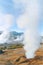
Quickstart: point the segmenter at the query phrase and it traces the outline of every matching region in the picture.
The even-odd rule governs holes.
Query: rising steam
[[[39,6],[39,2],[38,1],[40,0],[13,0],[14,4],[15,13],[17,11],[15,10],[19,11],[20,16],[19,14],[19,16],[17,15],[18,13],[15,14],[18,16],[16,19],[17,26],[21,29],[25,30],[24,31],[24,38],[23,45],[24,43],[24,48],[26,52],[25,54],[27,58],[33,58],[35,55],[35,51],[39,48],[40,44],[40,39],[38,27],[39,23],[39,12],[40,14],[39,9],[40,11]],[[3,20],[4,19],[6,20],[4,20],[6,24],[5,25],[3,31],[4,31],[2,35],[0,35],[0,42],[3,42],[1,43],[5,42],[6,41],[5,37],[6,39],[6,35],[9,34],[9,29],[12,24],[12,16],[10,15],[11,16],[8,15],[4,16]],[[22,13],[22,14],[21,15],[21,13]],[[5,41],[4,40],[5,38]]]
[[[1,26],[0,25],[0,30],[2,30],[3,31],[1,35],[0,36],[0,42],[1,44],[6,43],[7,39],[8,41],[9,35],[9,30],[12,24],[13,16],[9,14],[3,15],[1,13],[0,24],[1,25],[2,21],[3,21],[4,25]]]
[[[17,7],[19,2],[19,5],[21,2],[23,6],[23,2],[24,4],[25,9],[24,13],[19,16],[17,20],[17,24],[20,29],[24,29],[24,40],[23,45],[24,43],[24,48],[26,52],[25,54],[27,58],[33,58],[35,55],[35,51],[39,48],[40,44],[40,37],[38,28],[39,22],[39,5],[38,0],[29,0],[31,1],[27,0],[23,1],[19,0],[21,1],[16,2]],[[17,1],[18,0],[16,0],[16,1]],[[26,7],[25,8],[25,6],[26,6]]]

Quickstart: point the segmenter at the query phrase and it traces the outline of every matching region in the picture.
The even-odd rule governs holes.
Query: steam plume
[[[1,26],[0,25],[0,30],[4,32],[0,35],[0,43],[5,43],[9,37],[9,30],[12,24],[13,16],[9,14],[3,15],[5,14],[2,15],[1,13],[0,18],[0,24]],[[1,25],[3,22],[5,24]]]
[[[16,12],[17,14],[16,15],[18,16],[18,18],[16,18],[17,19],[16,22],[17,22],[17,24],[20,29],[24,29],[24,41],[23,44],[24,44],[24,48],[26,52],[25,54],[27,58],[33,58],[35,56],[35,51],[39,48],[40,45],[40,36],[39,35],[38,25],[39,25],[39,14],[40,12],[39,12],[40,9],[39,9],[39,3],[38,3],[39,0],[13,0],[14,3],[14,8],[15,8],[15,10],[18,10],[20,13],[19,13],[20,15],[18,16],[18,13]],[[3,20],[5,21],[6,24],[3,27],[0,27],[1,28],[3,29],[3,34],[2,35],[0,35],[0,38],[2,38],[0,39],[0,42],[2,42],[2,43],[6,41],[6,36],[7,36],[7,34],[9,34],[9,29],[12,24],[12,15],[5,15],[5,16],[3,16]],[[0,24],[2,20],[0,20]],[[9,37],[9,36],[7,38]],[[4,41],[2,42],[2,41]],[[20,10],[20,11],[19,10]],[[21,13],[22,13],[22,14]],[[1,18],[0,19],[1,19]],[[4,39],[5,39],[5,40]]]
[[[22,0],[16,1],[18,0],[14,1],[16,0],[13,1],[16,3],[16,8],[19,8],[20,4],[19,6],[20,2],[23,6],[24,8],[24,13],[19,16],[17,20],[17,24],[20,29],[24,29],[24,41],[23,45],[24,43],[24,48],[26,52],[25,54],[27,58],[33,58],[35,55],[35,51],[39,48],[40,44],[40,37],[38,28],[39,22],[39,12],[40,8],[39,10],[39,4],[38,0],[24,0],[26,1]]]

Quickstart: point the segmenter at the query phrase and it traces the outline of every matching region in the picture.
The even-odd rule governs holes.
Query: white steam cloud
[[[9,30],[12,24],[13,18],[13,16],[9,14],[0,14],[0,31],[4,31],[3,32],[0,36],[0,43],[5,43],[9,37]]]
[[[39,0],[13,0],[14,3],[14,8],[19,11],[19,12],[23,14],[21,14],[18,16],[18,18],[16,18],[17,19],[16,22],[17,22],[17,24],[20,29],[24,29],[24,41],[23,44],[24,44],[24,48],[26,52],[25,54],[27,58],[33,58],[35,56],[35,51],[39,48],[40,45],[40,35],[39,35],[38,25],[39,25],[39,14],[40,14],[40,6],[39,6]],[[9,14],[6,14],[4,15],[4,14],[3,15],[2,14],[0,14],[0,30],[3,30],[3,34],[2,35],[0,35],[0,41],[1,43],[6,42],[7,39],[6,39],[7,34],[9,34],[9,28],[10,28],[10,26],[12,25],[13,16]],[[21,9],[21,7],[24,7]],[[3,21],[4,23],[1,23]],[[9,36],[7,38],[10,37]],[[4,23],[6,23],[4,24]],[[2,25],[3,24],[3,26]],[[23,9],[23,10],[22,9]],[[20,10],[20,11],[19,10]],[[22,10],[22,11],[21,10]],[[21,11],[21,12],[20,11]],[[5,39],[5,40],[4,40]]]
[[[24,5],[22,6],[26,8],[23,9],[25,9],[24,13],[20,15],[17,19],[17,24],[20,29],[24,29],[24,48],[26,52],[25,54],[27,58],[33,58],[35,55],[35,51],[39,48],[40,44],[40,37],[38,28],[39,22],[39,17],[40,11],[39,13],[40,9],[38,8],[40,8],[39,4],[39,0],[13,0],[14,2],[15,4],[16,2],[16,8],[19,8],[20,4]]]

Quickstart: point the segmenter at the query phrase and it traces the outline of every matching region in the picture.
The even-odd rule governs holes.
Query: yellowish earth
[[[43,65],[43,44],[41,44],[41,47],[36,51],[36,55],[35,58],[31,59],[26,59],[25,54],[25,52],[23,48],[19,48],[14,50],[15,49],[11,50],[12,49],[8,50],[5,50],[5,53],[1,54],[0,57],[0,65]]]

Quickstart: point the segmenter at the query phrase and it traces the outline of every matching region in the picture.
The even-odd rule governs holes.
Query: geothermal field
[[[43,0],[0,0],[0,65],[43,65]],[[42,40],[41,38],[42,36]]]
[[[35,54],[37,55],[32,59],[26,59],[25,54],[25,53],[24,49],[19,47],[20,48],[12,49],[6,49],[2,51],[5,53],[0,54],[0,65],[43,65],[43,44],[41,44],[39,49],[37,50]]]

